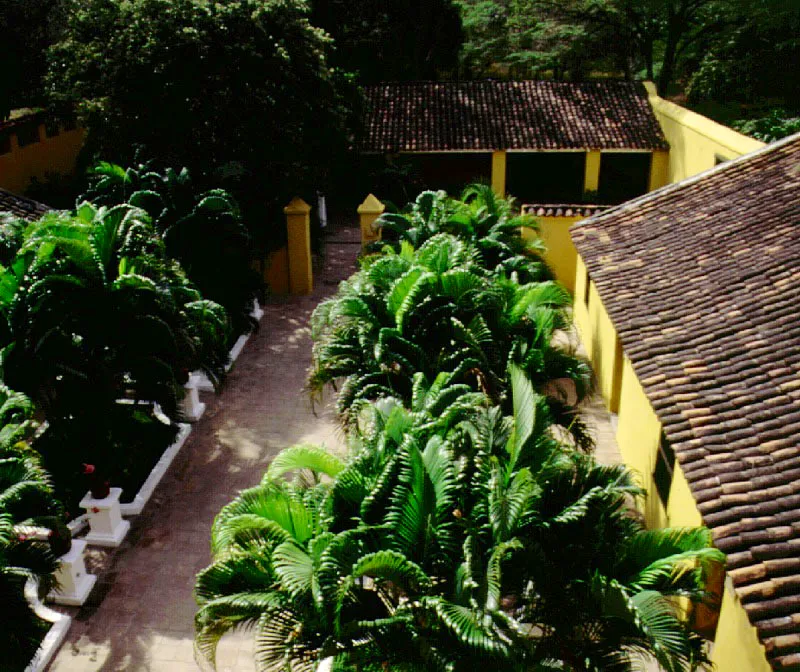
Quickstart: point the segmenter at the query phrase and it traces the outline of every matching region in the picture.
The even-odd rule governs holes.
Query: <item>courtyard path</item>
[[[314,295],[273,301],[266,305],[259,331],[250,338],[219,395],[202,395],[208,408],[140,517],[132,519],[133,527],[122,547],[112,552],[94,549],[86,565],[100,577],[88,603],[79,609],[63,609],[74,617],[68,637],[49,668],[51,672],[195,672],[199,669],[193,658],[193,618],[196,608],[192,593],[195,574],[210,563],[209,540],[210,527],[216,513],[242,489],[257,484],[272,458],[283,448],[297,442],[325,443],[330,449],[343,446],[329,403],[314,414],[303,387],[312,352],[307,320],[318,301],[334,292],[339,281],[351,275],[359,248],[358,227],[335,231],[326,245],[325,260],[315,279]],[[223,638],[217,658],[219,672],[253,672],[251,633],[242,633]]]
[[[198,672],[193,652],[193,619],[196,608],[192,593],[196,573],[210,563],[209,536],[213,518],[240,490],[257,484],[270,461],[283,448],[297,442],[323,443],[331,448],[342,449],[342,439],[329,404],[314,413],[303,387],[312,352],[307,320],[318,302],[335,291],[339,281],[351,275],[359,248],[358,227],[339,229],[327,240],[325,260],[316,273],[313,295],[268,302],[259,331],[250,338],[219,395],[202,395],[208,408],[140,517],[132,518],[132,530],[122,546],[112,552],[92,547],[86,566],[100,577],[88,603],[79,609],[61,609],[74,617],[67,639],[48,670],[54,672]],[[217,672],[254,672],[251,632],[226,636],[218,648]],[[604,462],[620,461],[608,416],[597,397],[585,409],[598,445],[597,457]]]

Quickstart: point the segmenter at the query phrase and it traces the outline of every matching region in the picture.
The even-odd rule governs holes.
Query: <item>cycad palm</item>
[[[161,174],[144,163],[125,169],[109,162],[100,162],[89,171],[94,178],[90,188],[83,198],[101,205],[111,206],[126,203],[146,211],[164,241],[167,253],[180,262],[187,275],[206,298],[222,305],[230,317],[235,335],[250,330],[254,326],[250,314],[259,282],[250,265],[251,238],[235,199],[226,191],[217,188],[199,194],[186,168],[177,171],[169,167]]]
[[[464,670],[491,664],[507,669],[533,670],[551,660],[568,669],[630,669],[635,656],[643,652],[671,670],[688,670],[701,657],[670,595],[700,599],[706,570],[722,559],[704,531],[643,532],[625,510],[626,498],[639,492],[624,469],[597,466],[589,457],[563,448],[549,430],[548,407],[519,369],[512,369],[514,416],[505,418],[499,409],[476,404],[472,412],[442,426],[431,422],[431,415],[384,401],[373,408],[350,462],[325,461],[318,449],[296,448],[280,460],[259,488],[245,494],[217,517],[213,538],[218,561],[198,579],[200,643],[216,640],[223,630],[246,619],[260,623],[256,641],[263,669],[306,669],[325,656],[336,656],[339,669],[351,669]],[[292,554],[281,552],[286,511],[303,501],[303,517],[319,526],[299,525],[302,541],[291,539]],[[309,469],[324,471],[328,478],[313,478],[311,486],[279,484],[284,473]],[[230,580],[209,583],[230,558],[243,555],[252,555],[241,570],[229,566]],[[278,490],[295,503],[276,508],[258,503]],[[280,605],[279,637],[268,636],[274,605]],[[242,596],[256,590],[266,612]],[[226,604],[225,618],[216,616],[210,604]]]
[[[63,522],[63,508],[54,496],[49,477],[42,468],[37,454],[22,441],[28,433],[32,405],[24,396],[0,386],[0,510],[0,596],[0,620],[3,624],[0,634],[0,641],[7,669],[23,669],[37,649],[47,625],[41,622],[33,612],[24,595],[25,584],[30,579],[37,581],[43,595],[54,586],[53,575],[57,567],[57,562],[46,541],[37,541],[32,534],[32,528],[52,528]]]
[[[524,282],[547,280],[552,277],[541,257],[544,249],[536,234],[538,228],[532,217],[516,212],[509,200],[499,197],[489,185],[473,184],[466,188],[459,199],[448,197],[444,191],[424,191],[401,213],[386,213],[376,223],[388,234],[386,244],[397,247],[402,240],[418,248],[433,237],[441,233],[451,234],[476,246],[485,267],[509,273],[516,271]],[[523,229],[534,235],[523,236]]]
[[[15,259],[2,275],[3,293],[0,302],[7,326],[4,372],[7,381],[31,393],[50,416],[65,417],[75,413],[75,402],[93,399],[96,404],[121,398],[126,387],[134,388],[137,397],[160,402],[165,409],[173,410],[181,387],[177,379],[181,370],[202,367],[217,377],[225,364],[226,317],[216,304],[208,304],[188,282],[178,266],[164,255],[162,242],[155,236],[144,212],[126,205],[99,209],[85,202],[74,217],[60,213],[51,213],[29,227]]]
[[[555,342],[556,331],[568,328],[566,311],[570,296],[552,282],[521,284],[516,279],[490,273],[480,265],[480,256],[474,245],[447,234],[437,234],[416,250],[404,242],[399,252],[367,259],[364,268],[341,286],[337,296],[319,305],[312,318],[312,336],[314,340],[314,366],[309,382],[312,392],[318,392],[328,383],[345,378],[337,404],[347,423],[353,420],[349,410],[363,400],[373,400],[385,396],[397,396],[407,404],[411,399],[413,375],[419,371],[431,380],[440,372],[452,373],[456,381],[488,394],[497,403],[506,399],[505,370],[510,360],[523,366],[541,391],[554,380],[571,379],[580,401],[591,387],[591,370],[582,358]],[[564,412],[565,424],[572,424],[575,418]]]

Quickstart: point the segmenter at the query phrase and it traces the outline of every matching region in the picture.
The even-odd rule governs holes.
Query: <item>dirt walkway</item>
[[[75,617],[68,637],[49,669],[53,672],[110,672],[114,671],[195,672],[198,668],[193,658],[193,619],[196,608],[192,595],[195,574],[209,563],[209,530],[215,514],[240,490],[257,484],[271,459],[283,448],[297,442],[325,443],[330,448],[341,448],[341,439],[328,406],[314,415],[303,387],[311,350],[307,319],[319,300],[334,292],[339,281],[351,275],[358,250],[358,228],[339,230],[326,245],[325,264],[317,275],[314,295],[267,304],[259,333],[251,337],[219,395],[203,396],[209,407],[141,516],[133,519],[133,529],[121,548],[112,554],[96,550],[86,564],[104,569],[89,602],[80,609],[66,610]],[[225,637],[218,653],[218,672],[253,672],[250,632]]]

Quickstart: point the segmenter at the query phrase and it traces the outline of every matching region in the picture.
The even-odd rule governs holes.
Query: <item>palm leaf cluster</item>
[[[706,578],[723,560],[705,529],[644,530],[628,506],[641,493],[624,467],[599,466],[585,450],[590,444],[574,405],[591,390],[588,364],[563,344],[568,327],[568,293],[541,274],[541,263],[521,241],[518,222],[505,228],[510,208],[485,190],[476,189],[460,204],[437,193],[423,193],[406,215],[383,219],[399,239],[361,262],[363,267],[313,314],[314,362],[310,383],[312,391],[341,381],[338,403],[348,432],[350,452],[344,461],[315,446],[292,446],[275,459],[260,485],[243,492],[219,513],[212,530],[213,563],[196,578],[198,654],[212,662],[219,639],[229,630],[248,627],[255,630],[257,666],[265,672],[314,670],[326,658],[340,671],[419,670],[468,671],[490,666],[506,670],[634,670],[643,659],[654,659],[667,671],[692,670],[706,662],[701,640],[688,629],[685,607],[706,599]]]
[[[576,355],[567,338],[557,339],[568,332],[571,296],[555,282],[546,280],[522,283],[516,271],[509,273],[503,265],[486,267],[486,253],[467,239],[439,232],[414,249],[408,241],[401,241],[398,252],[387,246],[382,254],[364,258],[361,270],[342,283],[336,296],[319,304],[312,317],[313,367],[308,385],[317,394],[327,385],[344,379],[337,402],[344,421],[350,423],[363,402],[391,395],[409,402],[414,374],[421,371],[431,381],[440,372],[450,372],[456,381],[487,394],[495,403],[508,403],[506,368],[511,361],[523,368],[538,390],[548,390],[554,410],[582,446],[588,446],[586,431],[564,402],[581,400],[592,390],[592,371],[584,358]]]
[[[250,315],[258,286],[258,278],[250,264],[251,237],[235,200],[227,191],[217,188],[199,194],[186,168],[179,171],[170,168],[158,173],[148,164],[139,164],[126,168],[102,160],[90,169],[91,185],[81,199],[101,205],[112,206],[125,203],[142,209],[147,212],[155,229],[163,239],[167,255],[179,261],[187,276],[197,287],[204,297],[223,306],[229,315],[234,336],[251,330],[256,325]]]
[[[625,468],[603,466],[555,438],[548,405],[519,367],[511,366],[512,414],[506,415],[484,395],[465,388],[444,373],[430,386],[419,373],[411,409],[388,397],[366,408],[350,435],[350,457],[342,461],[315,446],[294,446],[277,457],[259,485],[243,492],[219,513],[212,530],[213,563],[197,578],[197,644],[200,655],[212,661],[220,636],[236,628],[254,628],[258,670],[314,670],[322,659],[333,658],[337,670],[473,670],[486,665],[509,670],[633,670],[644,659],[655,659],[666,671],[691,670],[705,660],[698,638],[689,632],[678,597],[692,604],[705,599],[704,583],[713,566],[723,561],[705,529],[671,529],[648,533],[629,513],[626,502],[640,493]]]
[[[86,489],[79,476],[83,462],[94,463],[106,473],[116,475],[136,458],[131,430],[140,428],[163,449],[175,436],[175,427],[165,427],[151,410],[143,418],[143,407],[119,405],[119,399],[145,400],[149,410],[155,401],[171,418],[179,418],[178,405],[189,370],[203,369],[212,380],[220,380],[228,360],[229,321],[223,307],[205,298],[188,279],[178,263],[168,255],[146,212],[129,204],[101,208],[84,201],[73,214],[53,211],[23,228],[6,221],[3,259],[0,268],[0,374],[4,383],[30,396],[49,425],[36,444],[55,476],[60,496],[72,493],[79,499]]]
[[[489,185],[473,184],[466,188],[459,199],[452,198],[442,191],[424,191],[400,213],[386,212],[376,223],[386,241],[372,245],[378,251],[387,243],[399,251],[399,243],[406,241],[416,248],[438,233],[450,233],[477,246],[485,267],[500,269],[507,273],[516,271],[523,282],[552,279],[550,272],[539,256],[545,249],[536,234],[538,230],[534,217],[515,211],[511,200],[499,197]],[[526,230],[529,235],[523,237],[522,232]]]
[[[63,507],[55,497],[49,475],[43,470],[38,454],[27,446],[25,440],[30,434],[33,406],[25,396],[0,385],[0,596],[0,622],[4,623],[0,631],[0,640],[6,669],[19,670],[24,668],[35,653],[48,626],[37,617],[26,600],[24,592],[25,584],[31,579],[37,581],[43,594],[54,586],[53,576],[58,563],[47,541],[40,540],[31,533],[35,529],[60,530],[63,525]]]

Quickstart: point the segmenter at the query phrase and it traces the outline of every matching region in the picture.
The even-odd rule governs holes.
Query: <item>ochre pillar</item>
[[[669,152],[665,150],[657,150],[651,153],[651,166],[648,187],[648,191],[652,191],[668,184],[669,182]]]
[[[371,243],[381,239],[381,230],[372,228],[374,223],[385,210],[385,205],[376,198],[373,194],[369,194],[361,205],[358,206],[357,211],[360,221],[362,251]]]
[[[506,193],[506,150],[492,152],[492,160],[491,179],[492,189],[499,195],[504,197]]]
[[[591,150],[586,153],[585,162],[584,185],[584,195],[588,192],[597,192],[599,189],[599,180],[601,159],[601,155],[600,151]]]
[[[296,197],[284,208],[287,222],[289,281],[289,290],[291,294],[307,295],[313,291],[313,281],[311,259],[310,232],[310,215],[311,207],[300,198]]]

